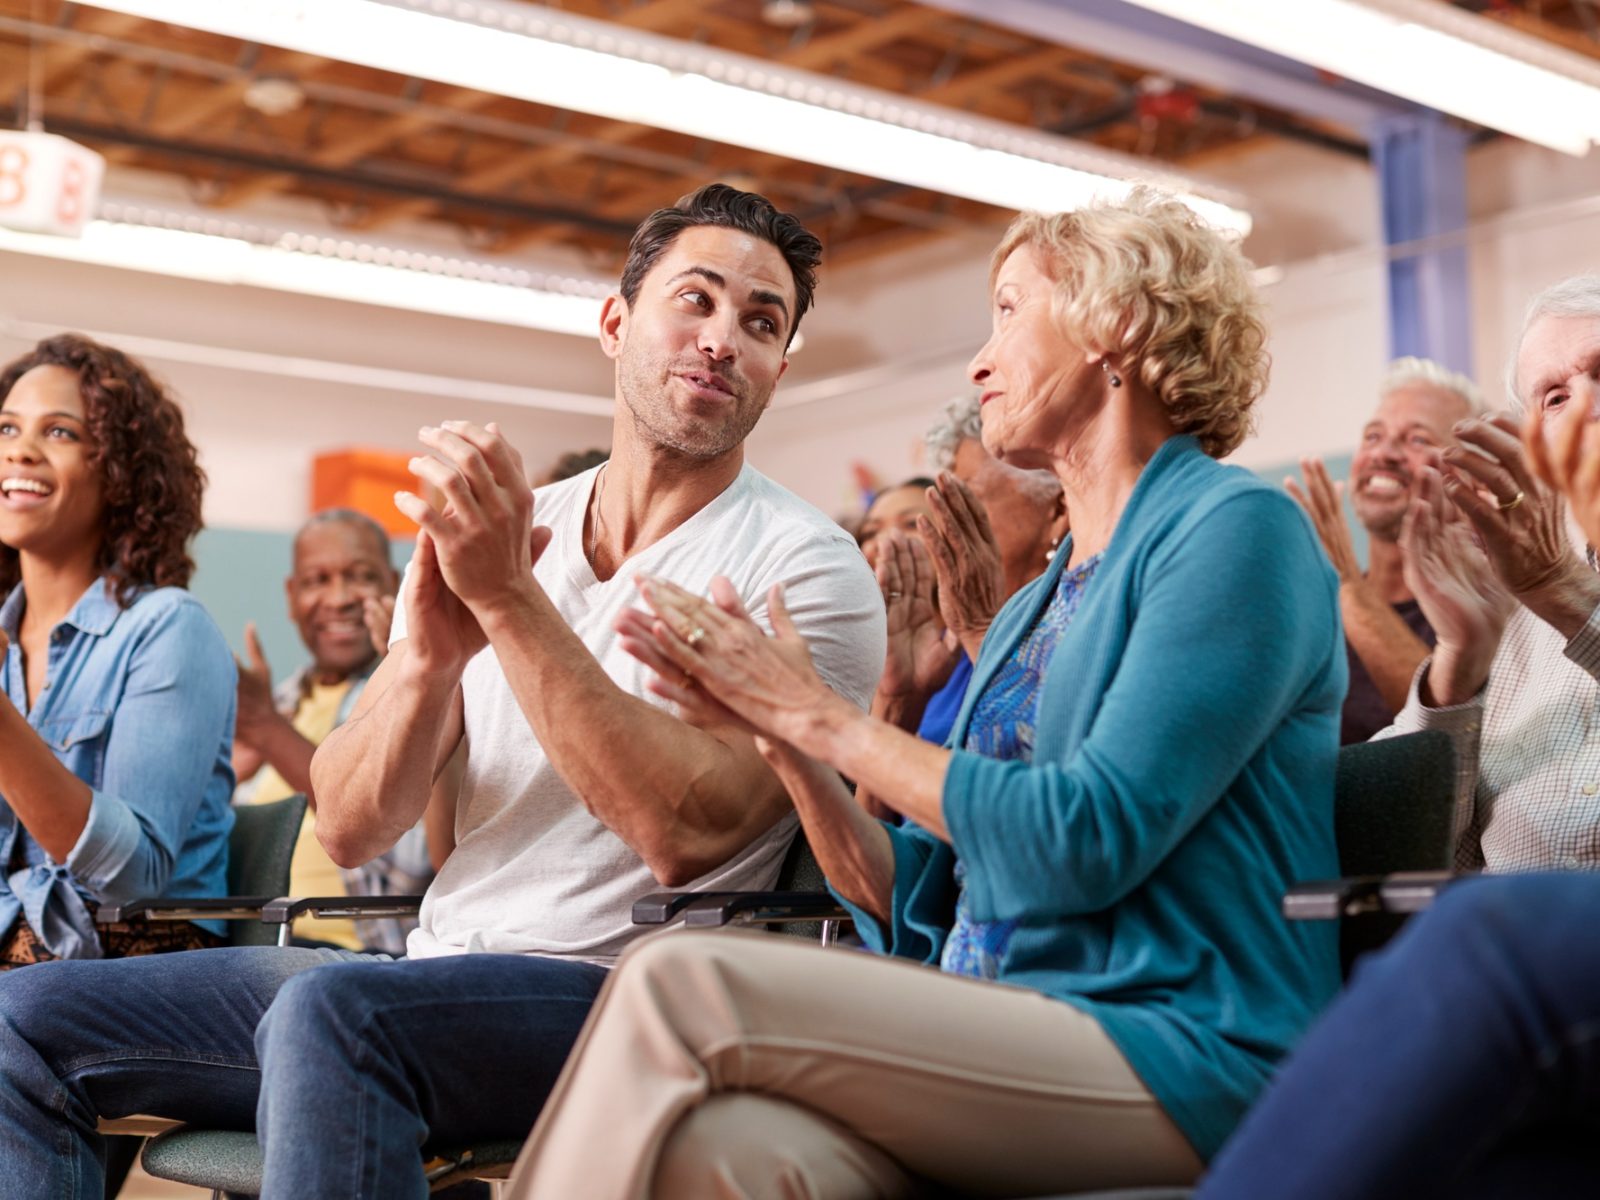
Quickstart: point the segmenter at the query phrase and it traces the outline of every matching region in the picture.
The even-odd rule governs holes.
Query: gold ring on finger
[[[690,648],[697,648],[708,636],[707,631],[704,627],[697,625],[689,631],[684,640]]]
[[[887,593],[887,598],[892,601],[900,599],[903,594],[901,591],[891,591]]]
[[[1525,492],[1520,489],[1510,501],[1500,500],[1497,505],[1498,509],[1503,512],[1508,512],[1517,508],[1525,501]]]

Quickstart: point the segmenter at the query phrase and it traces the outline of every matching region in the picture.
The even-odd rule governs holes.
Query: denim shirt
[[[85,902],[111,903],[147,897],[188,898],[225,895],[233,784],[231,749],[236,700],[236,666],[224,638],[202,606],[183,589],[165,588],[140,592],[128,608],[120,608],[99,579],[49,635],[46,681],[29,712],[18,632],[26,600],[19,584],[0,607],[0,624],[12,642],[0,667],[0,679],[9,698],[64,766],[93,789],[88,822],[65,861],[57,864],[28,834],[0,795],[0,937],[10,932],[21,913],[49,951],[64,959],[100,957],[93,917]]]

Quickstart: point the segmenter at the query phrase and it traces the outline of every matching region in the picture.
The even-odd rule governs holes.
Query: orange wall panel
[[[312,512],[338,507],[353,509],[373,518],[393,536],[411,538],[416,537],[417,527],[394,506],[393,497],[397,490],[418,491],[418,481],[407,468],[411,455],[375,449],[356,448],[315,455],[312,468]]]

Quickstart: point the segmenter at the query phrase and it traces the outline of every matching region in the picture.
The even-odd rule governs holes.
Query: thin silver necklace
[[[587,550],[587,556],[592,566],[597,564],[595,557],[603,522],[602,510],[603,491],[607,464],[602,464],[597,474],[595,489],[595,509],[590,532],[590,540]]]

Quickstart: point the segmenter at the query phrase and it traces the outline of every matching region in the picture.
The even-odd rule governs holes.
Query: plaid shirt
[[[1470,702],[1442,709],[1422,706],[1417,693],[1431,658],[1417,670],[1406,706],[1380,737],[1425,729],[1440,729],[1450,734],[1457,753],[1455,836],[1457,868],[1514,871],[1600,867],[1600,608],[1570,641],[1525,608],[1519,607],[1508,623],[1485,688]]]

